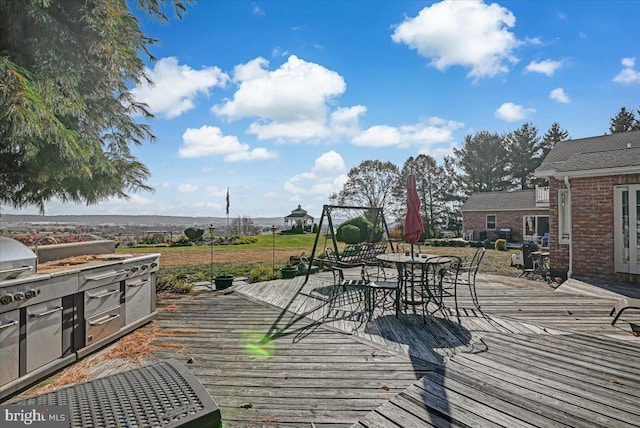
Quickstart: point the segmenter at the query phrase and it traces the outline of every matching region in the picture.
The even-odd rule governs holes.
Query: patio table
[[[448,257],[430,254],[425,254],[409,255],[401,253],[389,253],[376,256],[378,260],[395,263],[398,267],[402,275],[399,286],[403,287],[404,295],[404,304],[413,306],[420,305],[426,306],[430,301],[434,301],[440,308],[442,305],[442,283],[438,279],[436,274],[439,266],[452,261]],[[435,289],[438,294],[433,294]],[[416,290],[420,287],[420,291]]]

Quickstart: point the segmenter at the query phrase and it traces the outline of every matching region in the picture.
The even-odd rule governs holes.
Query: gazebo
[[[300,204],[296,209],[292,210],[290,214],[284,217],[285,227],[291,222],[291,229],[295,226],[299,225],[305,230],[310,230],[312,226],[315,218],[307,214],[307,211],[301,208]]]

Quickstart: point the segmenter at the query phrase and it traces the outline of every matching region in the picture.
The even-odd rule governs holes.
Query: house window
[[[523,234],[525,240],[534,240],[542,238],[544,234],[549,232],[549,216],[524,215],[523,220]]]
[[[559,243],[569,243],[571,228],[571,219],[570,215],[571,211],[570,204],[570,193],[568,189],[560,189],[558,192],[558,215],[559,237]]]
[[[495,230],[496,228],[496,215],[487,215],[486,218],[486,229],[489,230]]]

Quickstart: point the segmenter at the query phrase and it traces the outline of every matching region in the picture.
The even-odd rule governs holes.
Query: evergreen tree
[[[640,122],[635,116],[634,112],[626,109],[626,107],[622,107],[615,116],[610,119],[610,123],[609,132],[613,134],[614,133],[628,132],[629,131],[640,130]]]
[[[22,0],[0,2],[0,203],[7,203],[17,208],[32,205],[38,206],[42,212],[46,201],[56,198],[61,200],[94,204],[111,197],[127,197],[127,192],[151,188],[145,184],[149,170],[131,154],[131,146],[155,139],[148,125],[136,122],[133,115],[151,116],[145,105],[137,102],[128,90],[129,86],[146,80],[141,53],[151,57],[147,47],[154,41],[143,34],[127,3],[121,0],[72,0],[58,1]],[[152,16],[166,21],[165,0],[138,0],[138,6]],[[174,0],[175,11],[179,16],[185,9],[183,0]]]
[[[520,189],[525,189],[529,188],[533,177],[533,172],[541,163],[545,154],[542,141],[538,135],[538,129],[531,123],[524,123],[521,127],[507,135],[504,140],[505,148],[507,151],[507,169],[512,182],[517,185]]]
[[[566,140],[570,138],[569,134],[567,130],[561,128],[558,122],[554,122],[546,133],[542,136],[542,142],[543,158],[551,149],[557,143]]]
[[[460,209],[466,198],[461,186],[459,184],[461,180],[460,175],[457,170],[455,157],[449,156],[445,156],[443,160],[444,162],[443,167],[445,173],[443,191],[443,199],[445,202],[445,208],[444,215],[446,219],[446,223],[445,227],[447,230],[460,231],[462,226],[462,215]]]
[[[462,149],[454,149],[458,165],[463,171],[460,183],[464,188],[464,192],[468,195],[479,192],[501,191],[510,187],[506,170],[508,160],[507,151],[502,142],[503,138],[499,134],[486,131],[480,131],[473,135],[467,135]]]

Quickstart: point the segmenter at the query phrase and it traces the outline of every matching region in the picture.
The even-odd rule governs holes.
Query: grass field
[[[256,243],[237,245],[215,245],[212,251],[210,246],[164,247],[150,247],[118,248],[117,253],[161,253],[161,268],[196,266],[210,266],[213,257],[214,269],[241,270],[244,265],[247,271],[258,265],[264,265],[271,266],[275,259],[275,266],[280,267],[288,262],[290,256],[298,256],[304,254],[310,257],[316,235],[311,234],[299,235],[267,235],[259,235]],[[510,257],[516,250],[500,251],[489,249],[486,253],[480,271],[484,273],[512,276],[518,276],[521,271],[510,266]],[[476,248],[466,247],[439,247],[423,246],[422,251],[434,254],[450,254],[465,257],[470,259]],[[331,245],[331,241],[325,241],[323,236],[318,242],[316,254],[322,253],[325,245]]]

